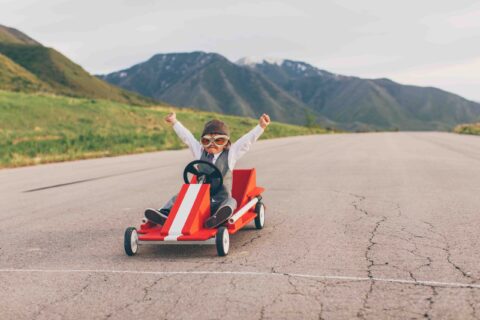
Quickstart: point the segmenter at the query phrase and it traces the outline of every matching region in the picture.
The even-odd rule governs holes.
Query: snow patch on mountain
[[[284,59],[276,58],[270,58],[250,57],[245,57],[240,59],[236,62],[237,65],[248,66],[254,66],[258,64],[268,63],[271,64],[275,64],[280,66],[284,63]]]

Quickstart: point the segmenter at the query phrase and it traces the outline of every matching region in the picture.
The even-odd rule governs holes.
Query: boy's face
[[[209,146],[204,148],[208,153],[212,154],[216,154],[222,152],[224,148],[224,146],[217,146],[213,144],[212,144]]]
[[[228,136],[224,135],[211,134],[207,134],[202,137],[201,142],[206,152],[212,154],[216,154],[222,152],[227,144],[228,144],[229,138]]]

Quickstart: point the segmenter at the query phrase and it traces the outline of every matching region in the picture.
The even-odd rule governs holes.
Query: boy
[[[210,121],[206,123],[202,134],[200,142],[195,139],[192,133],[181,124],[176,118],[176,113],[171,113],[166,116],[165,121],[173,126],[176,133],[180,138],[189,148],[196,160],[204,160],[213,163],[219,169],[222,174],[224,183],[221,189],[215,195],[211,196],[211,217],[206,220],[205,225],[206,228],[214,228],[220,225],[230,218],[236,208],[237,204],[235,199],[231,197],[232,177],[232,172],[236,163],[249,149],[252,144],[258,139],[265,129],[270,123],[270,119],[267,114],[263,114],[259,119],[259,124],[249,132],[232,144],[230,140],[230,134],[228,126],[221,121],[216,119]],[[149,208],[145,212],[145,217],[150,221],[157,224],[163,225],[176,199],[177,195],[175,195],[159,210]]]

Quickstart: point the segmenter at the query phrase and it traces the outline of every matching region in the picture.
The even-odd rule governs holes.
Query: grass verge
[[[480,123],[475,123],[473,124],[463,124],[459,125],[454,128],[454,132],[458,133],[463,134],[480,135]]]
[[[176,110],[178,119],[198,138],[205,122],[213,118],[218,118],[230,125],[233,142],[257,124],[256,119],[222,115],[185,109],[176,109],[164,106],[139,107],[103,100],[74,98],[44,94],[34,94],[0,91],[0,168],[24,166],[44,163],[154,151],[184,148],[184,146],[170,126],[164,123],[163,119],[167,113]],[[323,128],[309,128],[278,123],[272,123],[263,135],[262,139],[299,135],[327,133]]]

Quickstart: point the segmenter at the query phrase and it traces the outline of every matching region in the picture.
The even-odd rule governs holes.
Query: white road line
[[[418,285],[440,287],[454,287],[461,288],[480,289],[480,284],[475,284],[448,282],[443,282],[423,280],[414,281],[412,280],[381,278],[357,277],[351,276],[340,276],[318,275],[287,273],[235,271],[146,271],[124,270],[104,270],[72,269],[59,270],[51,269],[0,269],[0,273],[98,273],[148,275],[223,275],[246,276],[266,276],[289,277],[343,281],[358,281],[356,282],[371,281],[393,283],[413,285]]]

